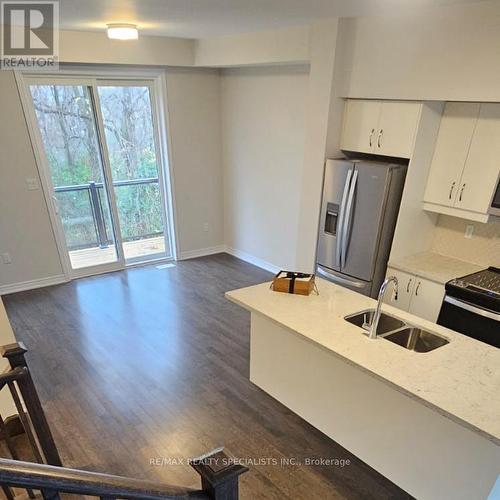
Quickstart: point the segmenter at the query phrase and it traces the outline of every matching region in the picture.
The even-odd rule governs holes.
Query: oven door
[[[500,313],[479,307],[469,303],[450,296],[446,294],[441,308],[437,323],[458,332],[496,347],[500,348]]]

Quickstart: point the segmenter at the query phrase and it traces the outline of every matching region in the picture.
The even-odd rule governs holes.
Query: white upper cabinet
[[[346,100],[340,149],[348,151],[368,153],[405,158],[409,158],[412,152],[416,130],[422,104],[411,102],[364,100]]]
[[[389,101],[382,102],[380,116],[378,126],[378,133],[376,143],[376,153],[394,157],[409,158],[413,149],[414,140],[421,107],[420,103]]]
[[[379,101],[347,100],[345,107],[343,127],[341,142],[341,149],[367,153],[373,153],[378,133],[378,122],[380,114],[381,102]]]
[[[460,183],[455,204],[458,208],[475,212],[484,213],[488,212],[495,189],[500,171],[500,104],[495,103],[482,104],[476,126]]]
[[[453,206],[459,187],[460,180],[470,146],[477,118],[479,114],[480,105],[471,103],[447,103],[442,117],[424,197],[425,202],[449,206]]]
[[[500,103],[447,103],[443,114],[424,196],[424,209],[486,223],[492,197],[495,191],[500,171]]]

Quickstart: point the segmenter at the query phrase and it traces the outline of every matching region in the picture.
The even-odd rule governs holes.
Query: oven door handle
[[[478,315],[491,319],[495,321],[500,322],[500,314],[492,311],[477,307],[471,304],[454,298],[449,296],[445,296],[444,301],[445,302]]]

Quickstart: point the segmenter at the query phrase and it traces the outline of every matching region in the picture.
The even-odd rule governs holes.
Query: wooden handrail
[[[1,374],[0,375],[0,390],[4,385],[17,380],[22,377],[26,375],[27,371],[28,370],[24,367],[18,367],[14,369],[12,369]]]
[[[188,488],[180,487],[144,480],[61,467],[6,459],[0,459],[0,484],[18,487],[76,494],[116,498],[149,500],[160,499],[195,499],[206,500],[211,498],[205,491]]]

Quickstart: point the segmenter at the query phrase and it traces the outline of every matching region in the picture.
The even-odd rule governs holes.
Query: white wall
[[[452,5],[410,17],[377,17],[341,19],[340,30],[345,46],[343,56],[343,84],[339,94],[350,97],[361,97],[427,100],[441,100],[500,101],[500,45],[499,41],[500,25],[500,2],[476,2],[468,5]]]
[[[296,63],[300,62],[304,63],[309,60],[309,37],[310,31],[308,25],[277,30],[196,40],[195,45],[195,66],[214,66],[218,67],[252,65]]]
[[[2,115],[0,124],[0,253],[8,252],[13,260],[11,264],[0,264],[0,287],[11,284],[42,279],[62,275],[62,269],[42,190],[28,191],[26,183],[26,178],[39,178],[13,72],[0,70],[0,107]]]
[[[194,40],[169,37],[147,36],[141,36],[137,41],[125,41],[109,40],[105,32],[89,32],[60,30],[60,63],[117,64],[154,65],[167,66],[165,65],[188,66],[193,65],[195,44]]]
[[[167,72],[167,102],[169,113],[169,126],[171,141],[170,155],[172,164],[179,257],[184,258],[196,255],[200,252],[220,250],[224,244],[223,227],[223,189],[221,148],[220,79],[218,70],[186,69],[169,68]],[[208,223],[208,231],[204,231],[204,223]]]
[[[227,246],[280,268],[294,268],[296,259],[296,246],[298,238],[298,215],[304,150],[306,101],[309,80],[307,66],[281,66],[224,70],[222,74],[222,105],[225,217],[225,238]]]

